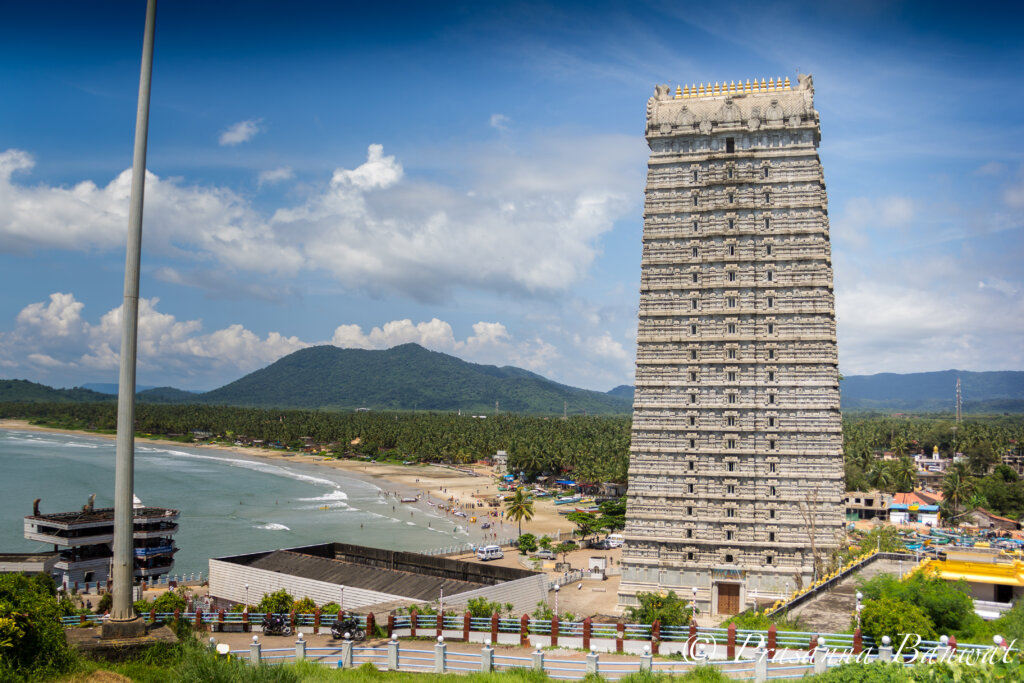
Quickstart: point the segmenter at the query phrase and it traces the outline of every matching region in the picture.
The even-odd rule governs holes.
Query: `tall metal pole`
[[[130,622],[136,619],[132,598],[134,565],[133,556],[134,430],[138,311],[142,223],[150,97],[156,9],[157,0],[148,0],[147,7],[139,90],[131,187],[122,321],[116,450],[114,541],[113,546],[113,597],[110,622]],[[113,628],[112,632],[133,630]]]

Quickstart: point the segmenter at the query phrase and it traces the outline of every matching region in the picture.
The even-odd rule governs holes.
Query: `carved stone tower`
[[[821,135],[811,76],[800,76],[796,88],[780,81],[680,88],[657,87],[647,106],[646,136],[651,150],[645,203],[636,382],[620,604],[635,604],[638,591],[674,590],[687,600],[694,596],[702,612],[729,614],[784,596],[826,571],[831,551],[840,543],[844,526],[842,440],[832,270],[824,177],[817,150]]]

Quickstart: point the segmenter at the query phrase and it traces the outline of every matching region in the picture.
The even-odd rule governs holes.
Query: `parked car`
[[[598,540],[591,543],[590,547],[594,549],[609,549],[612,547],[607,540]]]
[[[553,550],[547,549],[542,548],[535,553],[534,557],[540,559],[544,559],[548,560],[556,558],[556,554]]]

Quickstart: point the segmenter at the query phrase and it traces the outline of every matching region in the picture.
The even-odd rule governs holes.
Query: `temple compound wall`
[[[678,88],[658,86],[647,107],[646,135],[650,150],[645,206],[635,394],[620,605],[636,604],[636,593],[671,589],[710,613],[734,613],[787,595],[825,570],[831,551],[840,544],[844,528],[842,441],[833,287],[825,181],[817,149],[820,139],[819,114],[814,108],[812,78],[801,74],[795,87],[783,81]]]

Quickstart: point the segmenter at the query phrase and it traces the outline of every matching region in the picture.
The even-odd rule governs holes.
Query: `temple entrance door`
[[[718,607],[717,612],[720,614],[736,614],[740,612],[740,584],[719,583],[718,586]]]

